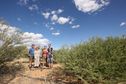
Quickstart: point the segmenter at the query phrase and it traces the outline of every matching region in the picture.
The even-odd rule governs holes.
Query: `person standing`
[[[48,47],[48,55],[47,59],[49,67],[50,68],[54,67],[53,66],[53,47],[52,49],[51,44],[49,44]]]
[[[43,46],[45,47],[42,49],[42,56],[43,64],[42,62],[43,66],[43,68],[45,64],[47,67],[47,59],[48,53],[47,46]]]
[[[35,63],[34,67],[37,68],[39,67],[40,63],[40,52],[38,47],[36,47],[34,53],[34,63]]]
[[[32,44],[30,49],[29,50],[29,68],[33,67],[32,66],[32,64],[34,60],[34,50],[35,46],[36,45]]]

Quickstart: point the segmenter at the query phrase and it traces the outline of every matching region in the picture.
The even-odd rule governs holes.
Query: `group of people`
[[[45,47],[43,49],[39,49],[41,48],[39,47],[34,44],[32,44],[30,49],[29,50],[29,67],[31,68],[33,65],[33,61],[34,63],[34,67],[37,68],[40,66],[41,63],[43,66],[48,66],[50,68],[54,67],[53,66],[53,48],[52,48],[50,43],[47,48],[47,46],[43,46]]]

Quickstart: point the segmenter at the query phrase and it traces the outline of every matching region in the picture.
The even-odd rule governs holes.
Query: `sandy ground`
[[[18,73],[14,79],[7,84],[57,84],[53,82],[53,80],[48,78],[48,75],[54,71],[57,67],[62,67],[58,64],[54,64],[53,68],[52,69],[44,68],[40,69],[42,68],[32,68],[31,71],[28,67],[28,63],[23,63],[24,67],[25,67],[23,71],[25,72],[21,73]]]
[[[65,81],[64,78],[63,80],[61,76],[63,75],[57,70],[62,67],[61,64],[54,64],[53,68],[52,69],[44,68],[32,68],[31,71],[28,67],[28,59],[20,59],[12,62],[17,62],[21,63],[24,67],[24,68],[23,72],[18,72],[15,77],[11,80],[10,81],[9,83],[3,83],[6,84],[80,84],[76,82],[77,83],[69,83],[69,81]],[[52,75],[50,78],[50,74],[53,74],[54,72],[58,72],[54,75],[56,76]],[[116,83],[119,84],[126,84],[126,82],[119,82],[121,83]],[[5,78],[3,79],[11,78],[10,76],[5,76]],[[58,79],[58,80],[61,79],[59,80],[61,81],[57,82],[53,80]],[[66,79],[66,80],[70,78],[65,77]],[[102,84],[101,82],[100,84]]]

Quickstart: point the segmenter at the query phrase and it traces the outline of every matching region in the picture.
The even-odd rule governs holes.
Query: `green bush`
[[[72,73],[78,77],[87,81],[90,83],[94,83],[103,82],[111,81],[111,84],[112,84],[112,81],[120,81],[124,79],[126,79],[126,36],[122,36],[120,37],[109,37],[105,39],[97,38],[93,38],[91,39],[87,42],[81,43],[71,47],[66,48],[62,48],[56,51],[55,54],[55,59],[60,62],[63,63],[66,71]]]
[[[17,58],[21,57],[25,57],[27,53],[27,49],[26,46],[21,46],[23,45],[18,46],[20,43],[21,45],[21,38],[22,32],[19,31],[19,29],[15,29],[15,32],[11,33],[10,32],[9,28],[10,26],[3,21],[0,21],[0,66],[1,66],[6,63],[6,62],[11,61],[16,58],[19,57]]]

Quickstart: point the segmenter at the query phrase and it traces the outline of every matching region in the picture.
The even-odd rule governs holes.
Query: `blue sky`
[[[126,34],[126,0],[1,0],[0,5],[0,17],[4,19],[12,26],[18,27],[19,28],[24,32],[26,32],[36,34],[40,34],[43,36],[39,38],[42,39],[48,39],[50,43],[51,42],[55,49],[59,48],[63,45],[67,44],[69,45],[79,43],[79,42],[88,40],[89,38],[98,36],[99,37],[115,36],[119,36],[123,34]]]

